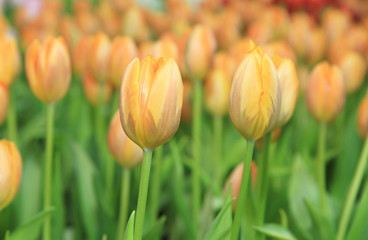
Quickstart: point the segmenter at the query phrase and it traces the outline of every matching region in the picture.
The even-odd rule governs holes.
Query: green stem
[[[52,185],[51,187],[52,179],[52,172],[53,140],[53,131],[55,107],[54,104],[47,105],[46,134],[46,158],[44,164],[44,199],[43,197],[44,210],[50,207],[51,205]],[[45,219],[43,229],[43,240],[51,240],[51,216],[47,216]]]
[[[157,216],[158,216],[159,202],[160,191],[161,179],[161,163],[163,152],[163,146],[160,146],[155,149],[154,160],[153,172],[152,181],[151,194],[150,198],[151,204],[151,212],[150,216],[152,217],[152,221],[156,220]]]
[[[244,160],[244,164],[240,190],[236,207],[235,213],[234,220],[231,231],[231,240],[237,240],[238,238],[240,228],[240,224],[242,216],[245,210],[245,203],[248,184],[251,164],[254,147],[254,140],[249,140],[247,143],[247,149],[246,156]]]
[[[8,136],[9,140],[15,142],[13,143],[17,143],[17,119],[15,107],[13,102],[11,92],[9,87],[9,106],[7,118],[7,126]]]
[[[219,115],[215,116],[214,117],[214,145],[215,149],[214,153],[215,153],[213,165],[214,171],[214,178],[217,182],[216,186],[220,186],[221,182],[221,169],[222,163],[221,165],[222,155],[222,141],[223,121],[223,117]]]
[[[259,177],[257,180],[257,184],[256,188],[257,192],[257,197],[259,202],[258,211],[258,226],[262,226],[264,222],[266,205],[268,191],[269,179],[269,165],[270,151],[272,132],[268,132],[265,137],[264,150],[263,161],[260,161],[259,166]]]
[[[320,197],[319,198],[321,211],[325,214],[326,212],[326,196],[325,175],[325,157],[326,141],[327,127],[326,123],[320,123],[319,132],[318,152],[317,167],[317,174],[319,193]]]
[[[193,149],[193,156],[192,189],[193,193],[192,196],[193,224],[196,234],[199,225],[200,203],[201,190],[200,183],[199,173],[200,169],[201,149],[201,129],[202,107],[202,83],[198,80],[194,80],[194,96],[193,117],[192,134],[193,140],[192,145]]]
[[[147,199],[147,195],[149,183],[150,170],[151,166],[152,154],[152,150],[145,149],[144,152],[144,156],[142,165],[140,181],[139,190],[138,201],[136,215],[135,224],[134,235],[134,239],[137,240],[142,240],[144,222],[145,212]]]
[[[350,187],[349,192],[347,196],[342,215],[339,225],[338,232],[336,240],[343,240],[345,236],[347,228],[350,218],[354,203],[355,200],[362,180],[365,172],[366,170],[368,158],[368,137],[367,137],[364,144],[363,150],[360,157],[355,174]]]
[[[117,240],[122,240],[124,236],[125,229],[127,222],[129,206],[130,190],[130,186],[131,170],[126,168],[124,168],[122,174],[121,190],[120,203],[120,211],[119,220],[118,231]]]

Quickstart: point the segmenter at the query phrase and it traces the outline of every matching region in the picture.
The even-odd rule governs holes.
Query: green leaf
[[[160,239],[161,239],[161,237],[163,230],[166,219],[166,216],[162,216],[156,223],[151,226],[148,230],[144,232],[143,236],[143,240]]]
[[[13,232],[10,235],[10,240],[17,240],[32,239],[36,239],[39,234],[40,231],[44,221],[47,216],[51,214],[54,210],[54,208],[49,208],[39,213],[31,220],[25,224],[19,227]]]
[[[226,195],[225,200],[226,203],[221,210],[215,219],[205,237],[205,240],[228,239],[231,237],[229,235],[232,224],[232,210],[231,205],[234,199],[231,199],[231,185],[229,185]]]
[[[133,211],[130,216],[127,224],[124,236],[124,240],[134,240],[134,229],[135,215],[135,211]]]
[[[310,214],[313,224],[312,228],[314,231],[313,230],[314,239],[335,239],[335,235],[333,229],[332,223],[330,222],[326,216],[324,216],[322,212],[315,209],[314,206],[307,201],[305,201],[305,203]]]
[[[53,240],[59,239],[61,240],[63,236],[64,222],[64,210],[65,212],[63,201],[63,196],[62,175],[62,170],[60,160],[60,155],[56,155],[55,160],[55,165],[53,177],[53,185],[52,189],[53,197],[53,202],[56,208],[55,214],[53,214],[53,218],[52,237]]]
[[[96,195],[94,187],[94,181],[95,169],[91,159],[89,157],[83,148],[82,148],[75,142],[71,145],[74,153],[75,159],[75,172],[77,179],[76,185],[77,184],[79,199],[79,207],[81,212],[83,224],[86,229],[87,234],[89,239],[97,239],[97,225],[98,227],[97,218],[97,204]]]
[[[296,240],[295,236],[288,230],[284,228],[280,225],[276,224],[266,224],[262,227],[254,227],[255,230],[267,236],[272,237],[277,239],[290,240]]]
[[[288,228],[288,220],[287,215],[285,211],[286,210],[280,209],[279,212],[280,214],[281,224],[284,228]]]

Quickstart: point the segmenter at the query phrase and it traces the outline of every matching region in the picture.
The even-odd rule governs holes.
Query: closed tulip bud
[[[162,58],[155,60],[152,56],[148,56],[141,61],[136,57],[127,67],[121,84],[120,101],[120,113],[121,123],[126,134],[143,149],[153,149],[169,140],[177,131],[179,125],[183,98],[183,85],[179,69],[176,63],[172,58],[168,59]]]
[[[239,66],[235,74],[232,85],[230,96],[229,113],[233,124],[238,131],[248,140],[257,140],[266,134],[269,130],[273,128],[278,118],[280,107],[280,89],[277,71],[271,59],[264,53],[260,47],[256,47],[252,42],[252,47]]]
[[[74,72],[81,76],[83,76],[84,72],[87,70],[87,62],[89,46],[89,38],[87,35],[83,35],[85,36],[80,37],[78,41],[74,47],[72,53],[72,58],[73,68]]]
[[[358,131],[360,135],[364,138],[366,138],[368,134],[368,91],[366,95],[360,104],[358,111],[357,123],[358,127]]]
[[[345,89],[347,93],[352,93],[356,91],[362,84],[366,71],[366,63],[364,59],[359,53],[353,51],[349,51],[351,52],[346,53],[340,60],[338,64],[342,72],[345,86]]]
[[[205,86],[205,102],[208,109],[212,114],[221,116],[226,114],[228,112],[229,100],[230,91],[231,85],[231,81],[226,73],[221,69],[216,69],[211,71],[206,79]]]
[[[106,103],[110,100],[112,93],[112,87],[109,82],[101,83],[97,82],[90,74],[86,73],[85,73],[83,77],[83,85],[84,91],[88,101],[93,105],[95,106],[97,105],[99,100],[100,88],[103,87],[103,99],[104,103]]]
[[[152,55],[152,51],[154,43],[149,41],[147,41],[139,45],[139,51],[138,49],[139,54],[139,58],[142,60],[149,55]]]
[[[132,168],[141,163],[143,156],[143,152],[141,148],[128,138],[123,129],[121,125],[120,120],[119,112],[117,111],[114,115],[110,123],[108,134],[108,140],[107,138],[109,148],[111,153],[116,161],[121,165],[126,168]]]
[[[123,34],[132,38],[136,41],[139,42],[143,42],[149,38],[149,34],[148,29],[144,15],[142,11],[138,6],[134,5],[133,5],[126,10],[122,18],[121,27],[121,31]]]
[[[26,71],[28,79],[28,82],[33,93],[42,101],[46,103],[53,103],[63,98],[67,92],[69,87],[71,76],[71,65],[69,53],[65,41],[60,37],[56,38],[48,37],[42,45],[38,40],[34,40],[27,50],[26,59]]]
[[[237,42],[234,45],[233,44],[229,50],[230,54],[234,60],[235,62],[235,66],[239,66],[243,59],[246,54],[251,48],[252,47],[250,43],[252,41],[248,38],[243,38]]]
[[[20,58],[18,50],[17,43],[15,38],[9,35],[5,34],[1,34],[0,39],[0,59],[2,59],[0,62],[0,83],[1,83],[9,87],[20,70]]]
[[[9,98],[8,89],[4,84],[0,83],[0,125],[2,124],[5,119],[7,115],[7,113],[9,102]]]
[[[294,63],[289,59],[283,59],[275,56],[272,60],[277,70],[280,87],[281,99],[280,109],[280,113],[275,125],[275,129],[284,126],[293,114],[296,104],[298,98],[299,84],[297,73]]]
[[[21,156],[16,146],[12,142],[5,140],[0,140],[0,211],[8,205],[15,197],[18,191],[21,179],[22,171],[22,161]]]
[[[172,40],[168,38],[163,38],[165,39],[162,39],[153,44],[152,49],[152,56],[155,58],[165,57],[168,58],[173,58],[176,62],[178,59],[178,54],[179,56],[178,49],[178,48],[175,42]]]
[[[187,70],[191,76],[197,80],[202,80],[205,76],[211,66],[214,53],[216,49],[216,40],[211,30],[207,27],[200,25],[196,25],[192,31],[189,36],[185,51],[184,57]]]
[[[306,36],[306,59],[309,64],[311,64],[315,63],[319,60],[325,55],[327,43],[327,39],[324,32],[323,33],[322,29],[316,27],[316,28],[311,29],[311,30]]]
[[[316,65],[313,70],[308,81],[307,85],[306,94],[307,106],[313,117],[319,122],[329,122],[333,121],[342,109],[345,103],[345,92],[342,74],[339,68],[326,62],[323,62]]]
[[[235,211],[238,198],[240,190],[242,176],[243,174],[244,163],[241,163],[233,170],[228,179],[225,185],[224,192],[225,193],[226,193],[230,184],[231,184],[231,197],[236,199],[232,202],[232,210]],[[252,161],[251,164],[251,170],[250,168],[252,184],[253,188],[257,187],[256,186],[257,176],[257,172],[258,170],[256,165],[254,161]]]
[[[327,8],[329,9],[325,10],[322,16],[322,25],[324,29],[324,30],[327,34],[328,40],[330,42],[332,42],[343,35],[346,31],[351,23],[351,19],[349,15],[343,11],[339,9],[335,8]]]
[[[213,68],[216,69],[223,69],[224,71],[227,75],[230,80],[231,81],[232,81],[234,73],[236,69],[236,63],[234,59],[228,53],[224,52],[219,52],[215,54],[214,59]]]
[[[296,57],[294,52],[290,45],[286,42],[282,40],[277,41],[273,42],[267,44],[262,47],[265,53],[269,55],[270,57],[279,56],[283,58],[288,58],[294,62],[295,64],[296,62]]]
[[[109,74],[109,62],[111,46],[111,41],[105,33],[100,33],[90,37],[88,53],[88,67],[89,71],[94,78],[99,82],[104,82],[108,80]]]
[[[120,86],[123,75],[126,68],[131,61],[133,59],[138,56],[138,50],[136,45],[132,39],[128,37],[115,37],[112,44],[111,51],[109,67],[111,76],[111,80],[115,87]]]

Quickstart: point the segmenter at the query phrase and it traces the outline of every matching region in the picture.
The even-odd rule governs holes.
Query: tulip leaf
[[[55,167],[54,169],[52,190],[53,194],[53,202],[56,208],[56,210],[54,214],[53,215],[53,226],[52,228],[53,232],[52,239],[62,239],[64,226],[64,213],[63,196],[62,175],[62,171],[60,159],[60,155],[56,155],[55,160]]]
[[[143,236],[143,240],[160,239],[161,239],[161,237],[165,222],[166,222],[166,216],[161,216],[159,220],[154,223],[148,230],[144,232]]]
[[[281,226],[282,225],[274,224],[267,224],[261,227],[254,227],[255,230],[267,236],[278,239],[287,240],[296,240],[295,236],[288,230]]]
[[[9,240],[13,240],[36,239],[39,234],[40,231],[44,221],[46,217],[50,215],[54,210],[54,208],[49,208],[34,216],[30,221],[23,225],[19,227],[13,232],[10,235]]]
[[[225,203],[217,216],[211,226],[205,237],[205,240],[212,240],[229,239],[230,237],[229,235],[232,224],[232,210],[231,205],[234,199],[231,199],[231,185],[229,185],[227,192],[226,191]]]
[[[124,240],[134,240],[134,229],[135,215],[135,211],[133,211],[130,216],[125,230],[124,236]]]
[[[333,239],[335,238],[333,228],[331,223],[326,216],[325,217],[321,211],[318,212],[312,204],[310,204],[306,199],[305,204],[310,214],[312,220],[313,226],[312,228],[313,230],[314,239]]]

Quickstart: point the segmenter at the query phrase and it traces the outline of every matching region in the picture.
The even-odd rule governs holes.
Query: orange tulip
[[[352,93],[354,92],[362,85],[366,71],[366,63],[363,57],[358,53],[353,51],[349,51],[341,58],[338,64],[342,72],[345,86],[345,89],[347,93]]]
[[[217,115],[225,115],[228,111],[231,82],[227,74],[221,69],[215,69],[211,71],[206,79],[205,86],[205,102],[208,109],[212,114]]]
[[[188,81],[184,81],[183,86],[183,100],[181,118],[186,122],[190,122],[192,118],[192,107],[193,89],[193,85],[191,81],[187,80]]]
[[[98,104],[99,100],[100,88],[103,87],[103,100],[106,104],[110,99],[112,94],[112,87],[109,82],[101,83],[97,82],[90,74],[86,73],[85,73],[83,77],[83,85],[84,91],[88,101],[93,105],[95,106]]]
[[[358,111],[357,123],[358,127],[358,131],[360,135],[364,138],[366,138],[368,135],[368,91],[366,95],[360,104]]]
[[[202,80],[205,76],[211,66],[214,53],[216,49],[216,40],[211,30],[204,26],[200,25],[196,25],[193,29],[189,36],[185,51],[185,57],[184,55],[186,67],[191,76],[197,80]]]
[[[138,56],[138,50],[136,45],[132,39],[128,37],[115,37],[112,44],[111,51],[109,66],[111,78],[112,83],[117,87],[120,86],[123,75],[126,68],[131,61],[133,59]]]
[[[260,47],[257,47],[251,42],[251,49],[244,58],[237,70],[234,77],[231,90],[230,97],[229,111],[232,122],[236,129],[248,140],[256,140],[260,138],[273,128],[278,118],[280,107],[280,89],[277,70],[269,57],[264,53]]]
[[[213,68],[216,69],[223,69],[223,70],[231,81],[232,81],[236,68],[236,64],[234,59],[226,52],[219,52],[215,54],[214,59]]]
[[[87,71],[87,62],[89,46],[89,40],[90,40],[89,36],[85,35],[81,37],[80,37],[73,49],[72,55],[72,59],[73,67],[74,72],[81,76],[83,76],[84,72]]]
[[[42,45],[38,40],[34,40],[27,50],[26,59],[26,71],[28,78],[28,82],[33,93],[42,101],[46,103],[52,103],[56,102],[64,97],[69,87],[71,76],[71,64],[69,55],[65,41],[61,37],[55,38],[49,37]]]
[[[111,47],[111,41],[105,33],[100,32],[90,38],[88,53],[88,69],[92,76],[99,82],[104,82],[108,80],[109,76],[109,62]]]
[[[172,58],[168,59],[162,58],[155,60],[151,55],[140,61],[137,57],[130,63],[126,69],[121,86],[120,99],[120,113],[121,123],[127,135],[143,149],[153,149],[169,140],[174,135],[177,130],[179,125],[183,98],[183,85],[179,69],[176,63]]]
[[[265,53],[269,55],[270,57],[279,56],[283,58],[287,58],[291,60],[295,63],[296,63],[296,57],[294,52],[290,45],[286,42],[282,40],[280,40],[278,41],[270,42],[262,47]]]
[[[9,104],[9,96],[8,89],[4,84],[0,83],[0,125],[2,124],[5,119],[7,115],[7,112]]]
[[[16,146],[12,142],[5,140],[0,140],[0,211],[8,205],[15,197],[18,191],[20,183],[22,172],[22,161],[21,156]]]
[[[137,6],[133,5],[127,9],[124,13],[123,18],[122,16],[121,29],[123,34],[130,37],[136,41],[137,42],[143,42],[148,39],[149,39],[149,34],[147,25],[142,10]]]
[[[175,42],[172,40],[168,38],[163,38],[153,44],[152,49],[152,56],[155,58],[165,57],[168,58],[172,58],[176,61],[178,61],[179,54],[178,52],[178,48]]]
[[[20,58],[19,54],[16,40],[14,37],[4,34],[0,34],[0,58],[2,59],[0,62],[0,83],[7,85],[5,86],[10,86],[18,73],[20,70]]]
[[[330,43],[342,36],[346,31],[351,23],[351,18],[348,14],[341,10],[337,8],[327,8],[329,9],[325,10],[322,16],[322,26],[324,30],[327,34],[328,40]]]
[[[141,148],[128,138],[128,137],[123,130],[122,125],[121,127],[119,112],[117,111],[114,115],[110,123],[107,140],[110,151],[116,161],[121,165],[126,168],[132,168],[141,163],[143,156],[143,152]]]
[[[322,122],[330,122],[334,120],[338,114],[342,109],[345,103],[345,92],[343,79],[342,74],[339,68],[326,62],[323,62],[316,65],[311,74],[308,82],[306,92],[307,102],[307,106],[312,115],[317,121]]]

